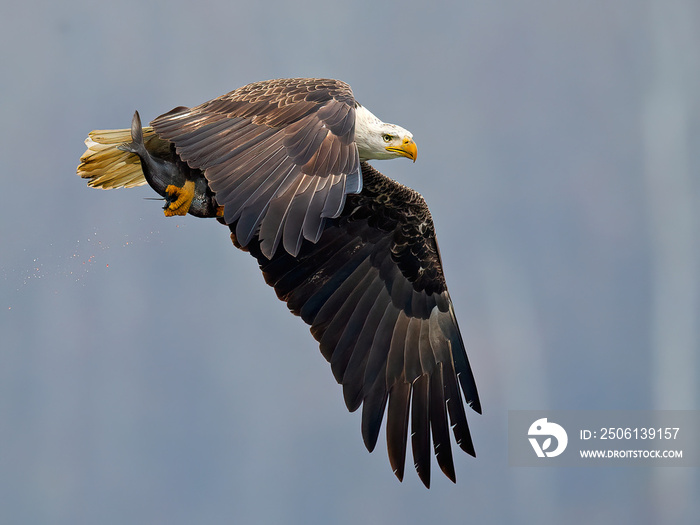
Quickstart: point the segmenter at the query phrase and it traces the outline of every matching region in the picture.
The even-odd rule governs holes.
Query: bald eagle
[[[255,82],[193,108],[178,107],[142,127],[138,112],[133,116],[131,129],[91,131],[77,172],[94,188],[131,187],[148,183],[165,200],[164,215],[191,215],[216,218],[230,228],[233,244],[256,258],[266,281],[293,312],[307,323],[342,390],[350,412],[362,406],[361,433],[369,452],[375,448],[385,411],[388,457],[398,479],[403,480],[409,426],[415,467],[422,482],[429,488],[431,435],[438,466],[451,481],[456,481],[449,432],[451,426],[458,447],[475,456],[463,402],[481,414],[478,393],[446,285],[431,214],[421,194],[382,175],[365,161],[403,157],[416,161],[417,148],[410,131],[382,121],[355,100],[350,86],[339,80],[300,78]]]

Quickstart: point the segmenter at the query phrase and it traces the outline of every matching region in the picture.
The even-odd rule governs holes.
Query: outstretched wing
[[[431,217],[423,198],[416,192],[393,181],[361,162],[364,187],[359,195],[349,195],[340,216],[328,221],[318,241],[303,243],[296,258],[280,248],[270,259],[262,252],[260,240],[253,238],[246,248],[259,262],[265,278],[291,310],[308,324],[343,391],[347,406],[351,412],[362,406],[362,436],[370,452],[375,447],[386,408],[388,453],[391,465],[399,479],[403,478],[410,417],[411,441],[416,470],[427,487],[430,479],[430,433],[439,467],[454,482],[455,476],[449,433],[450,424],[458,445],[469,454],[474,455],[460,388],[470,406],[480,414],[481,409],[475,384],[445,282]],[[231,224],[232,237],[235,243],[236,225]]]
[[[227,224],[235,223],[237,240],[245,247],[259,230],[260,249],[270,258],[281,241],[287,253],[297,255],[304,239],[317,242],[323,230],[324,218],[337,217],[343,208],[346,194],[360,192],[362,185],[357,148],[354,142],[355,124],[355,101],[350,87],[344,82],[327,79],[279,79],[250,84],[194,108],[177,108],[157,118],[151,123],[157,135],[174,143],[179,156],[192,167],[203,171],[219,205],[224,205],[224,218]]]

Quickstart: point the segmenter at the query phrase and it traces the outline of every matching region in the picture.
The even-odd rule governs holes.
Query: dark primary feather
[[[224,206],[224,218],[227,224],[237,223],[237,239],[244,247],[256,235],[263,253],[270,258],[281,241],[287,250],[296,255],[304,240],[317,241],[325,218],[337,216],[343,208],[346,194],[360,192],[359,156],[354,142],[355,120],[355,101],[350,87],[341,81],[326,79],[280,79],[250,84],[194,108],[178,108],[157,118],[151,123],[158,136],[173,142],[179,156],[193,168],[203,171],[211,189],[216,193],[218,204]]]
[[[362,433],[365,444],[370,451],[375,447],[385,410],[387,415],[387,444],[390,463],[399,479],[403,478],[409,427],[415,468],[424,484],[429,487],[431,437],[438,465],[453,482],[455,475],[449,434],[451,425],[458,446],[474,456],[463,399],[477,412],[481,411],[477,390],[446,287],[432,220],[425,202],[418,193],[387,178],[366,163],[362,163],[363,188],[361,193],[348,195],[340,216],[327,220],[316,243],[305,241],[297,245],[296,257],[280,246],[269,259],[263,251],[260,239],[253,235],[247,248],[258,260],[267,283],[274,287],[280,299],[309,325],[338,382],[342,384],[346,403],[351,412],[363,405]],[[236,243],[237,228],[235,223],[230,225]]]

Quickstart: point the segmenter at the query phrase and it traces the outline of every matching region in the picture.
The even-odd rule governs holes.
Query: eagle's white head
[[[361,161],[374,159],[381,160],[399,157],[406,157],[411,159],[415,162],[417,154],[417,148],[412,135],[408,130],[396,125],[383,122],[359,103],[355,109],[355,140]]]

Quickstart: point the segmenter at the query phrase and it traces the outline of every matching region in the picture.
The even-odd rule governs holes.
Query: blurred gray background
[[[698,468],[511,468],[507,459],[507,413],[514,409],[699,409],[698,365],[700,302],[700,5],[694,0],[382,2],[276,1],[4,2],[0,9],[0,331],[0,522],[9,524],[368,523],[694,523],[700,511]],[[422,192],[433,210],[449,286],[480,391],[485,414],[469,417],[478,458],[456,455],[457,485],[452,485],[433,464],[433,485],[425,491],[408,462],[406,480],[399,484],[389,468],[383,437],[373,455],[363,449],[359,414],[346,412],[341,392],[309,332],[264,283],[253,258],[231,247],[226,227],[193,217],[165,219],[151,189],[91,190],[74,173],[91,129],[128,127],[135,108],[146,122],[178,105],[195,105],[252,81],[285,76],[332,76],[350,82],[358,99],[383,119],[411,129],[419,146],[419,161],[374,162],[381,171]]]

